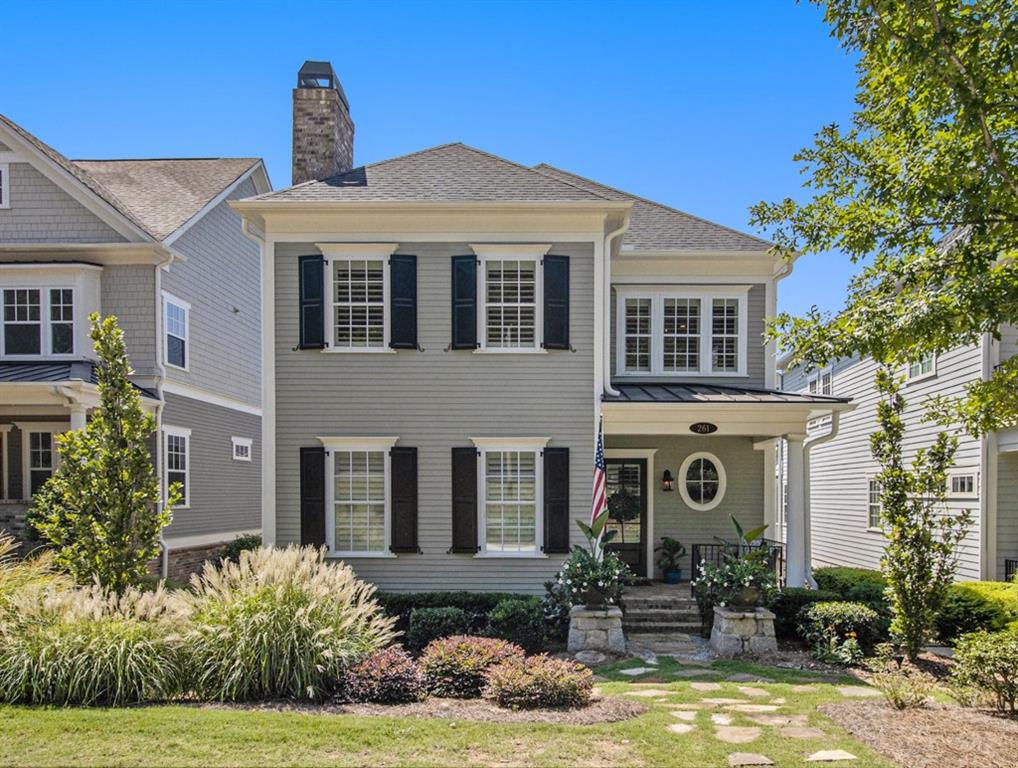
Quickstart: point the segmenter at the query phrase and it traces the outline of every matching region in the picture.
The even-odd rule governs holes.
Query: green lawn
[[[674,674],[686,668],[662,658],[657,671],[636,678],[656,677],[652,688],[666,690],[666,695],[638,698],[651,709],[639,718],[620,723],[594,726],[491,724],[380,717],[232,711],[178,706],[147,707],[117,710],[0,708],[0,764],[7,766],[107,765],[128,766],[252,766],[273,765],[476,766],[499,765],[544,766],[596,766],[663,765],[702,768],[727,766],[727,754],[738,751],[764,754],[780,766],[804,766],[803,758],[820,749],[845,749],[860,758],[854,762],[826,764],[865,768],[889,765],[815,711],[817,704],[842,698],[832,683],[814,683],[811,692],[794,692],[791,687],[809,675],[731,662],[715,662],[715,675],[681,679]],[[710,715],[725,710],[697,709],[692,733],[672,734],[667,727],[680,721],[671,712],[707,697],[744,698],[740,684],[765,689],[770,697],[755,699],[765,704],[776,696],[786,699],[778,714],[808,715],[809,725],[825,730],[821,739],[796,740],[781,736],[775,727],[761,726],[761,735],[750,744],[724,744],[714,739]],[[651,687],[634,683],[619,670],[642,665],[637,659],[601,669],[609,681],[599,685],[605,695],[625,695]],[[774,684],[724,682],[724,677],[737,672],[757,674],[774,680]],[[722,692],[698,692],[689,685],[694,680],[722,681]],[[743,713],[732,713],[735,725],[754,725]]]

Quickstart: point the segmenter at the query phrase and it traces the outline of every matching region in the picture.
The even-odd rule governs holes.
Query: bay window
[[[747,305],[749,288],[745,286],[698,288],[624,286],[616,288],[617,304],[616,340],[617,374],[622,375],[745,376],[748,339]]]

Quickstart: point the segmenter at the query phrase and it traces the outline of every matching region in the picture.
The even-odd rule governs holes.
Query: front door
[[[606,486],[609,516],[607,528],[618,532],[606,549],[615,551],[637,576],[644,577],[647,573],[647,555],[644,534],[646,529],[647,503],[647,461],[643,459],[614,459],[606,459]]]

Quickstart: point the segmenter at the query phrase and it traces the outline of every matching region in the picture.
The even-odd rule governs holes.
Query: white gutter
[[[162,390],[162,385],[166,378],[166,370],[163,359],[163,317],[161,279],[162,269],[170,265],[176,257],[175,252],[168,248],[166,259],[155,265],[155,297],[156,361],[157,375],[154,384],[159,399],[155,408],[156,432],[155,460],[160,486],[160,498],[157,504],[157,511],[161,512],[163,507],[162,490],[165,486],[163,474],[163,460],[162,415],[165,402]],[[169,561],[169,546],[164,537],[164,532],[162,528],[159,533],[160,557],[160,575],[163,580],[168,579]]]
[[[803,473],[804,497],[803,501],[804,511],[804,532],[805,550],[808,556],[805,563],[805,574],[807,583],[815,589],[817,585],[813,576],[811,563],[812,555],[811,528],[811,466],[810,457],[812,448],[831,441],[838,435],[840,424],[840,410],[832,410],[831,428],[829,432],[814,439],[807,440],[804,444]]]
[[[604,277],[602,323],[602,343],[603,347],[602,362],[603,392],[613,396],[618,396],[622,394],[612,386],[611,380],[611,246],[613,241],[629,229],[631,214],[630,210],[626,210],[622,225],[605,236],[604,249],[604,266],[603,271]]]

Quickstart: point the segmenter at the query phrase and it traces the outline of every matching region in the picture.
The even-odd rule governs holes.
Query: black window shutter
[[[301,545],[323,546],[326,542],[325,505],[325,449],[321,447],[301,447],[300,452],[300,499],[301,521]]]
[[[416,349],[418,345],[417,334],[417,259],[415,255],[395,254],[390,257],[390,347],[396,349]]]
[[[390,456],[391,480],[391,538],[390,551],[398,553],[414,553],[418,551],[417,531],[418,511],[418,486],[417,447],[391,447]]]
[[[544,448],[544,553],[568,553],[570,548],[569,465],[569,449],[562,447]]]
[[[477,448],[469,448],[453,447],[452,452],[452,546],[450,551],[456,553],[476,553],[478,549]]]
[[[476,349],[478,345],[477,334],[477,258],[473,255],[452,257],[452,305],[451,309],[452,323],[452,349]]]
[[[299,256],[299,349],[321,349],[325,347],[324,328],[324,258],[320,255]]]
[[[543,346],[548,349],[569,349],[569,256],[547,255],[544,258],[544,333]]]

